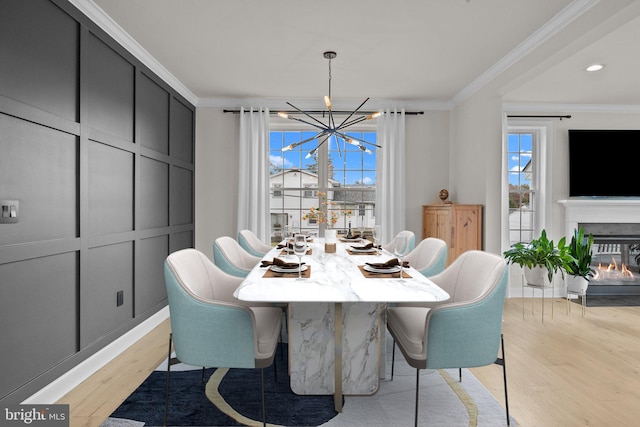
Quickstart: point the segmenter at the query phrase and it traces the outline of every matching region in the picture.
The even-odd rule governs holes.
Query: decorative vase
[[[337,235],[337,231],[333,229],[326,229],[325,232],[325,252],[328,253],[335,253],[336,251]]]
[[[589,281],[585,277],[568,275],[566,280],[567,284],[567,289],[569,292],[576,293],[580,295],[585,295],[589,284]]]
[[[531,286],[540,287],[549,287],[550,285],[548,278],[548,272],[547,267],[537,266],[532,268],[524,267],[524,272],[526,283]]]

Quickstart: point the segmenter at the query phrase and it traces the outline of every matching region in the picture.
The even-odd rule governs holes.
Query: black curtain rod
[[[573,116],[570,115],[509,115],[506,117],[511,118],[558,118],[561,120],[564,118],[569,119]]]
[[[292,110],[287,110],[271,111],[270,109],[270,114],[277,114],[280,112],[284,112],[288,114],[304,114],[304,113],[311,114],[317,114],[328,115],[328,110],[316,110],[306,111],[302,113],[300,111]],[[333,115],[348,115],[353,113],[353,111],[345,111],[333,110]],[[420,115],[424,114],[424,111],[409,111],[404,113],[406,115]],[[360,114],[369,115],[375,113],[379,111],[359,111],[355,114]],[[224,109],[223,112],[228,113],[239,114],[241,110],[236,110]]]

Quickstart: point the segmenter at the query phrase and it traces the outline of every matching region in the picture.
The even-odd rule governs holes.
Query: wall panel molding
[[[3,20],[12,21],[11,28],[22,30],[18,38],[9,37],[7,28],[0,28],[0,43],[20,43],[7,50],[11,55],[0,69],[0,81],[11,79],[14,88],[0,87],[0,199],[20,200],[20,216],[18,224],[0,224],[0,291],[12,298],[0,298],[0,324],[10,325],[0,330],[0,341],[14,340],[0,367],[0,378],[11,376],[11,381],[0,383],[0,403],[19,403],[162,309],[167,304],[163,280],[163,259],[172,251],[193,246],[195,106],[70,3],[62,0],[31,2],[12,0],[3,5]],[[54,76],[72,68],[64,85],[42,84],[50,79],[38,80],[39,90],[33,91],[33,73],[22,73],[15,67],[40,61],[35,52],[50,49],[63,52],[42,66]],[[37,307],[27,321],[2,317],[19,311],[7,309],[8,301],[29,301]],[[28,338],[42,322],[48,322],[46,353],[40,351]],[[45,299],[63,296],[53,304],[38,300],[38,288]],[[123,291],[124,303],[118,306],[116,294]],[[42,29],[53,35],[45,44]],[[16,328],[24,340],[15,341]],[[55,282],[58,291],[46,287]],[[77,40],[70,48],[67,40]]]

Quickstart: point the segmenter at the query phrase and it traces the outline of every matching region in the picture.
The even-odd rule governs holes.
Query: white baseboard
[[[144,336],[169,317],[169,307],[166,306],[148,319],[76,366],[42,389],[25,400],[22,404],[53,404],[78,385],[112,360]]]

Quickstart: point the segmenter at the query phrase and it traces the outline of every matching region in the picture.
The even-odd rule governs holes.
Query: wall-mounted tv
[[[569,197],[640,197],[640,130],[569,130]]]

